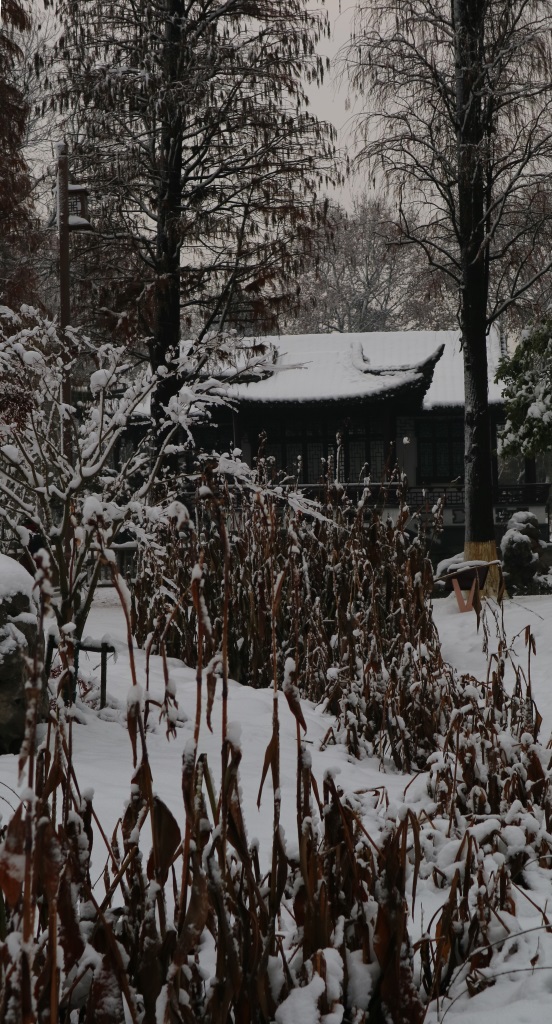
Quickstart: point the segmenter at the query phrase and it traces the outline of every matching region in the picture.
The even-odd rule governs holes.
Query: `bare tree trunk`
[[[475,331],[467,333],[463,331],[464,357],[465,415],[465,545],[494,543],[494,526],[492,501],[491,446],[487,388],[487,364],[485,330],[478,344]]]
[[[159,145],[159,179],[157,213],[155,307],[153,334],[149,347],[151,366],[155,370],[168,365],[178,355],[180,343],[180,234],[182,155],[182,131],[181,116],[177,102],[173,102],[170,88],[165,97],[165,108],[161,112],[161,127]],[[166,0],[166,18],[163,57],[165,83],[178,83],[178,67],[182,30],[182,0]],[[161,436],[163,432],[161,426],[164,408],[177,389],[175,377],[171,375],[157,385],[153,397],[152,414]]]
[[[489,283],[487,248],[485,244],[486,230],[486,138],[482,105],[482,91],[478,84],[484,62],[485,5],[479,0],[452,0],[455,33],[458,194],[460,260],[462,277],[460,299],[460,319],[464,360],[465,420],[465,558],[496,559],[492,496],[490,422],[488,400],[488,373],[486,339],[486,324]]]

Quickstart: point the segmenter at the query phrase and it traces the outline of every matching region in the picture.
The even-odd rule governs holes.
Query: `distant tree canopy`
[[[318,234],[311,258],[298,279],[298,309],[281,318],[281,326],[289,333],[360,332],[415,329],[444,329],[455,327],[456,301],[445,276],[420,260],[416,247],[404,239],[391,207],[384,200],[363,195],[356,199],[350,212],[337,204],[330,207],[327,224]]]
[[[4,302],[10,301],[16,289],[18,264],[15,248],[18,238],[30,227],[30,202],[31,188],[28,170],[23,154],[28,112],[27,99],[20,87],[18,74],[21,51],[17,37],[30,29],[30,19],[26,4],[16,0],[3,0],[0,18],[0,259],[0,294]]]
[[[552,224],[550,165],[552,157],[552,0],[360,0],[355,32],[347,54],[347,68],[356,91],[367,98],[366,113],[359,117],[360,160],[367,162],[372,174],[382,174],[393,190],[404,236],[411,238],[433,267],[448,275],[456,288],[464,359],[465,409],[465,557],[495,557],[492,491],[492,461],[488,399],[487,328],[552,271],[551,251],[536,253],[536,241]]]
[[[502,434],[502,451],[505,456],[521,456],[527,458],[552,450],[552,319],[549,319],[521,340],[512,356],[501,363],[497,377],[504,382],[504,395],[506,411],[506,421]]]
[[[316,41],[327,29],[327,18],[311,13],[304,0],[172,0],[93,0],[85,5],[65,0],[58,5],[63,28],[49,80],[53,95],[60,95],[61,111],[67,113],[66,134],[72,151],[74,173],[91,187],[96,234],[86,241],[97,267],[110,267],[115,285],[106,304],[116,323],[122,316],[138,312],[149,341],[149,357],[154,369],[165,363],[178,347],[183,324],[198,326],[199,336],[224,327],[230,313],[236,314],[236,294],[260,313],[287,293],[289,280],[297,274],[311,233],[322,217],[317,188],[333,165],[331,130],[306,111],[305,81],[321,79],[325,67],[316,53]]]

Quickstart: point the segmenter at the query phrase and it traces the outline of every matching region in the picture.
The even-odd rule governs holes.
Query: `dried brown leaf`
[[[46,802],[58,786],[62,784],[65,778],[65,774],[62,766],[60,748],[59,743],[56,743],[55,750],[51,766],[47,776],[41,796],[42,800]]]
[[[182,964],[189,953],[196,949],[209,916],[210,906],[207,880],[201,862],[201,858],[197,852],[190,857],[190,866],[192,877],[190,901],[185,916],[182,928],[178,936],[174,960],[178,964]]]
[[[195,812],[195,791],[196,769],[195,750],[188,748],[184,751],[182,763],[182,776],[181,780],[184,803],[186,815],[190,828],[193,829],[196,815]]]
[[[272,600],[272,616],[277,616],[282,595],[283,586],[285,578],[285,572],[283,569],[278,575],[273,591]]]
[[[531,629],[530,625],[526,625],[524,633],[524,637],[525,647],[530,646],[532,653],[536,655],[536,645],[534,636]]]
[[[64,865],[64,859],[60,842],[51,823],[47,818],[38,822],[34,852],[36,868],[41,890],[46,896],[49,903],[56,898],[58,890],[61,872]]]
[[[57,897],[57,906],[59,921],[59,940],[64,956],[64,971],[67,976],[73,966],[79,961],[85,951],[85,943],[81,931],[81,927],[74,900],[74,892],[70,876],[66,867],[61,875]]]
[[[296,685],[284,685],[284,694],[285,696],[291,711],[297,721],[306,734],[307,728],[300,702],[299,692]]]
[[[21,895],[23,885],[25,868],[24,850],[25,846],[25,835],[26,827],[23,818],[23,804],[20,804],[8,825],[5,839],[0,848],[0,886],[8,904],[12,909],[16,905]]]
[[[163,801],[154,795],[153,800],[153,814],[152,829],[157,862],[154,866],[153,849],[150,855],[147,866],[147,875],[150,880],[156,876],[156,880],[164,885],[167,879],[174,856],[181,842],[181,833],[178,825],[172,813]]]
[[[278,755],[278,747],[279,747],[277,734],[274,731],[266,749],[260,784],[257,801],[257,806],[260,807],[263,787],[269,768],[270,767],[274,776],[275,762]]]
[[[206,676],[207,701],[206,710],[206,720],[208,728],[212,733],[212,722],[211,718],[216,692],[216,687],[218,676],[216,669],[219,662],[212,663],[212,667],[208,668]]]
[[[129,736],[131,742],[133,761],[133,767],[135,768],[137,764],[137,746],[138,724],[139,705],[134,701],[129,704],[127,712],[127,724]]]

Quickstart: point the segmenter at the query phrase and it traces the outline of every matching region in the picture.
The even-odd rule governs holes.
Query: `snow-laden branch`
[[[62,337],[55,324],[27,306],[18,313],[0,307],[0,520],[30,555],[42,546],[49,554],[59,592],[54,604],[60,627],[73,620],[80,635],[90,603],[90,588],[95,586],[99,572],[97,560],[102,550],[109,550],[123,538],[126,542],[141,533],[147,518],[147,504],[169,454],[176,470],[175,485],[178,489],[178,461],[185,445],[190,445],[193,425],[208,417],[210,407],[226,402],[226,384],[203,371],[206,354],[213,357],[213,346],[193,347],[167,372],[177,376],[179,386],[166,407],[160,437],[154,437],[150,413],[151,397],[160,380],[147,366],[130,363],[127,349],[107,344],[94,349],[85,337],[69,328]],[[72,404],[61,401],[65,379],[72,384]],[[240,371],[233,367],[228,378]]]

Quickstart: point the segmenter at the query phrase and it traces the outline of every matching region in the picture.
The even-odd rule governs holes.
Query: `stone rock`
[[[531,539],[533,550],[538,550],[540,543],[540,532],[538,519],[534,514],[526,510],[514,512],[507,525],[507,531],[514,530]]]
[[[33,578],[24,567],[8,556],[0,554],[0,754],[18,753],[24,736],[26,707],[25,686],[27,675],[26,659],[34,653],[38,630],[37,613],[32,592]]]
[[[538,519],[535,515],[526,510],[515,512],[510,519],[501,542],[501,549],[503,560],[503,566],[508,589],[512,593],[548,593],[552,588],[552,580],[549,575],[552,564],[552,545],[541,539]]]

